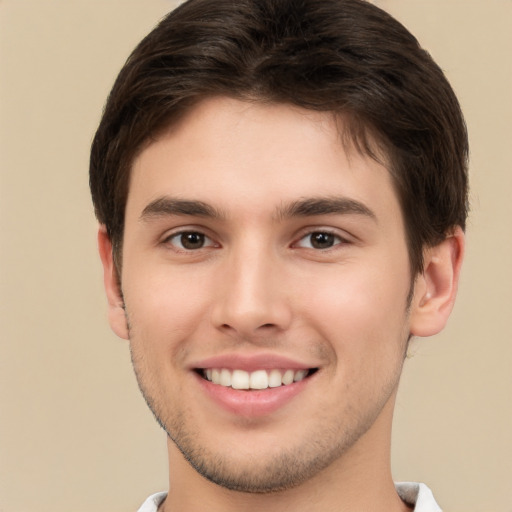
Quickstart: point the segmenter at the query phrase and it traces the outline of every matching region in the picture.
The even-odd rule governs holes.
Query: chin
[[[328,459],[323,453],[314,455],[310,453],[306,454],[304,448],[292,451],[266,455],[247,456],[240,460],[234,460],[218,453],[209,453],[203,449],[199,450],[181,445],[174,441],[177,447],[185,458],[198,473],[211,482],[229,490],[245,493],[258,494],[268,494],[287,490],[298,486],[316,475],[331,463],[333,459],[337,458],[337,454],[331,454]]]

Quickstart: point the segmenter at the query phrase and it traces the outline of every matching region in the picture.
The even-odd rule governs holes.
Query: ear
[[[423,337],[430,336],[438,333],[445,327],[455,301],[458,285],[461,265],[463,260],[465,241],[465,237],[461,227],[456,227],[452,234],[448,235],[442,242],[435,246],[426,250],[424,256],[424,272],[416,278],[413,299],[411,306],[410,329],[411,335]]]
[[[98,232],[98,244],[99,252],[103,267],[104,279],[104,285],[108,302],[108,316],[110,325],[115,334],[124,339],[129,339],[129,334],[127,321],[124,306],[124,302],[120,286],[117,270],[114,264],[111,240],[107,234],[106,229],[104,225],[100,225]]]

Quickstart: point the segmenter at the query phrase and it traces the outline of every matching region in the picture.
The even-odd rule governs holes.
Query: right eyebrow
[[[140,220],[146,221],[152,218],[171,216],[191,216],[211,218],[224,218],[224,214],[207,203],[201,201],[193,200],[180,199],[167,196],[163,196],[149,203],[143,210],[140,216]]]

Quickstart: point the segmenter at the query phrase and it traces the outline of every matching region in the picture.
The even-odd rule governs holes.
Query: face
[[[229,488],[253,492],[269,491],[296,485],[321,471],[340,466],[350,452],[375,449],[371,443],[390,427],[392,406],[410,330],[407,299],[411,283],[403,220],[388,170],[340,143],[340,125],[332,116],[283,105],[253,104],[217,97],[200,103],[177,125],[146,148],[134,162],[127,204],[121,280],[134,367],[146,400],[176,446],[202,475]],[[113,322],[117,332],[123,331],[124,316]]]

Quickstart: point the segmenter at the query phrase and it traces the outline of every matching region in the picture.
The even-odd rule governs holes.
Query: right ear
[[[124,305],[124,301],[121,290],[117,270],[114,263],[112,248],[112,244],[104,225],[100,225],[98,232],[98,244],[99,252],[103,267],[104,279],[104,285],[108,302],[108,316],[110,325],[115,334],[124,339],[129,339],[129,330]]]

